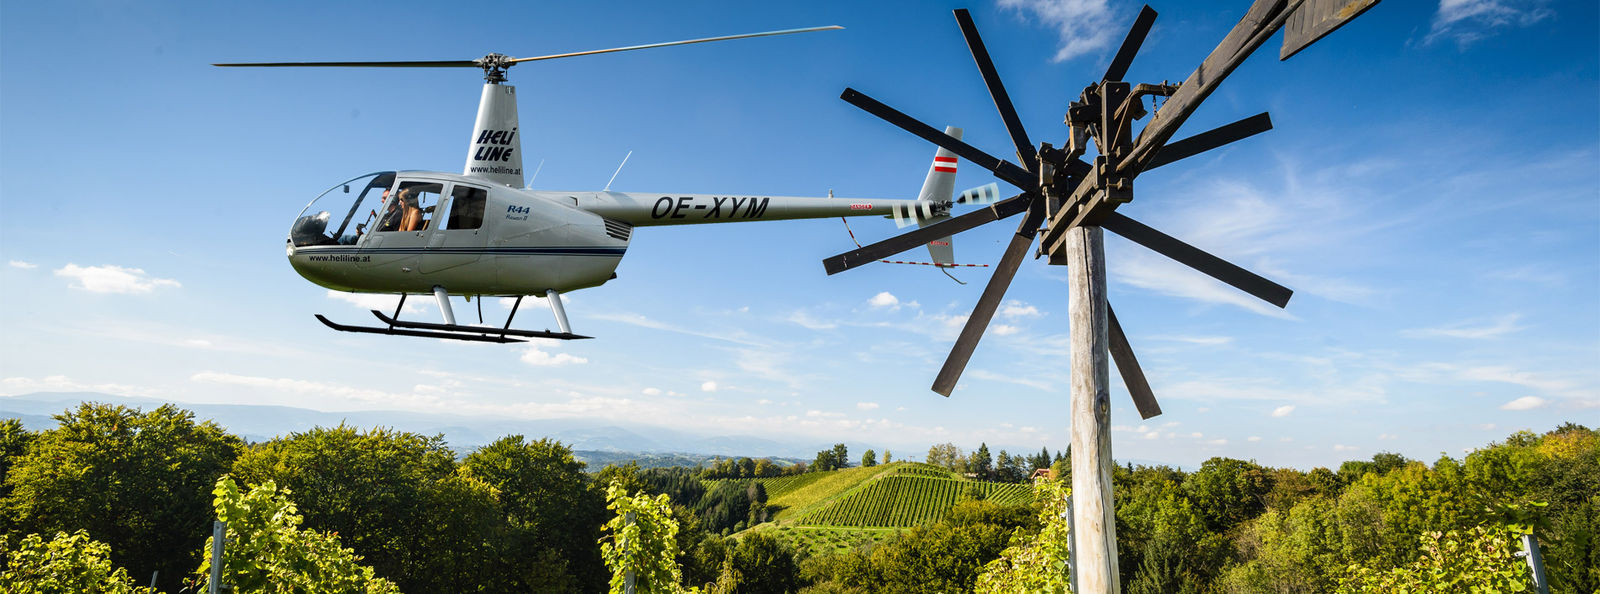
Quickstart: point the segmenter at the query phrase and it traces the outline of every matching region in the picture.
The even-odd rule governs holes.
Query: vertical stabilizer
[[[496,184],[519,188],[523,187],[523,170],[515,91],[514,86],[492,83],[484,85],[475,125],[469,141],[469,150],[463,174],[469,176],[483,178]]]
[[[929,202],[941,205],[936,216],[918,219],[919,228],[939,222],[948,218],[949,207],[953,200],[958,161],[955,154],[941,147],[937,149],[935,156],[918,197],[919,201]],[[953,237],[946,236],[927,243],[931,259],[937,266],[950,266],[954,264],[953,247]],[[946,134],[958,140],[962,137],[963,129],[947,125],[945,130]]]

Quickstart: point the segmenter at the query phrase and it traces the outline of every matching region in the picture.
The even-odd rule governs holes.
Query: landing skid
[[[558,320],[564,328],[562,332],[522,330],[509,328],[510,318],[506,321],[507,327],[499,328],[448,323],[444,324],[402,321],[376,310],[371,310],[372,314],[387,326],[377,327],[346,325],[334,322],[317,313],[316,318],[329,328],[344,332],[380,334],[478,342],[505,343],[527,342],[526,338],[542,338],[562,340],[588,339],[593,337],[574,334],[567,330],[564,312],[554,305],[559,313]],[[513,317],[516,310],[515,305],[512,312]],[[559,299],[554,294],[551,299]],[[404,295],[400,304],[404,305]],[[397,306],[396,316],[400,312]],[[522,301],[519,297],[517,305]]]

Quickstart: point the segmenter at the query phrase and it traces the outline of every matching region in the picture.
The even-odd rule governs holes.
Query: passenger
[[[399,202],[403,210],[400,227],[400,231],[416,231],[421,230],[423,221],[423,210],[419,208],[416,188],[408,188],[401,191]]]

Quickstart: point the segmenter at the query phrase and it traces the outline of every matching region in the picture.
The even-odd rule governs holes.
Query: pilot
[[[398,230],[403,214],[399,200],[391,202],[387,201],[391,190],[385,190],[383,193],[383,201],[388,203],[384,213],[380,220],[376,231],[393,231]]]

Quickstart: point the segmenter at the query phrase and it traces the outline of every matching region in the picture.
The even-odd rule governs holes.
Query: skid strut
[[[435,287],[434,294],[438,301],[447,322],[443,324],[405,321],[398,319],[406,297],[403,293],[393,316],[371,309],[372,314],[385,325],[381,327],[348,325],[336,323],[319,314],[315,317],[330,329],[345,332],[394,335],[478,342],[507,343],[525,342],[530,338],[541,338],[563,340],[576,340],[593,338],[589,336],[573,334],[560,301],[559,293],[553,290],[546,293],[560,328],[559,332],[512,329],[510,325],[522,301],[522,296],[518,296],[506,321],[505,326],[498,328],[484,326],[456,324],[448,300],[448,293],[441,287]]]

